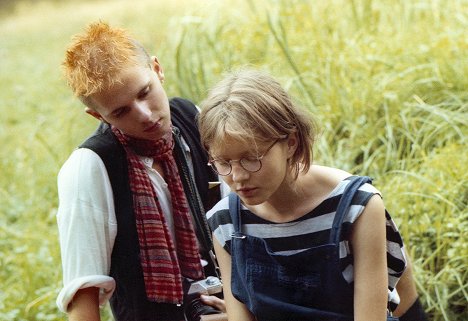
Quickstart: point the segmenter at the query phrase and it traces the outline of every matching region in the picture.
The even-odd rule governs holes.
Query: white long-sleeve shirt
[[[59,206],[57,215],[63,271],[63,281],[64,285],[57,298],[56,303],[61,311],[66,312],[68,305],[78,290],[89,287],[100,287],[99,304],[104,305],[111,296],[115,288],[115,280],[109,276],[112,250],[117,232],[117,222],[115,214],[113,195],[111,184],[104,164],[100,157],[90,149],[80,148],[72,153],[59,172],[58,179]],[[170,231],[174,231],[170,193],[167,184],[159,173],[152,168],[153,159],[148,157],[141,157],[157,195],[163,212]],[[191,166],[190,151],[188,145],[184,143],[184,147]],[[190,166],[192,172],[194,167]]]

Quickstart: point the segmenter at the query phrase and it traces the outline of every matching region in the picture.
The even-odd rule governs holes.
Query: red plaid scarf
[[[191,219],[188,206],[172,150],[174,145],[171,133],[157,141],[152,141],[130,138],[115,128],[111,129],[124,147],[127,155],[130,187],[133,195],[134,209],[136,224],[139,240],[141,261],[147,297],[151,301],[180,304],[183,300],[182,276],[194,279],[200,279],[204,277],[200,257],[198,245]],[[140,159],[137,155],[151,157],[162,166],[170,192],[175,230],[176,250],[156,194],[146,170]]]

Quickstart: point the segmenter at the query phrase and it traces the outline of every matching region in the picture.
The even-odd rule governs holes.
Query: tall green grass
[[[78,101],[72,97],[61,78],[59,66],[71,35],[82,30],[86,23],[100,19],[132,30],[148,49],[158,55],[165,69],[167,90],[170,95],[180,95],[199,103],[206,94],[206,90],[227,70],[248,64],[272,72],[316,118],[321,128],[314,152],[315,162],[374,177],[374,184],[382,190],[387,207],[399,226],[414,263],[418,286],[424,305],[433,320],[468,320],[468,247],[467,243],[468,217],[467,113],[468,91],[467,30],[468,4],[465,0],[373,1],[369,0],[287,1],[194,1],[159,2],[145,1],[40,2],[32,7],[20,7],[0,21],[0,140],[0,213],[0,320],[61,320],[65,317],[57,311],[54,301],[61,284],[61,270],[55,216],[57,205],[55,178],[60,166],[69,154],[91,131],[97,123],[85,116]],[[103,314],[105,320],[110,319],[107,309]]]

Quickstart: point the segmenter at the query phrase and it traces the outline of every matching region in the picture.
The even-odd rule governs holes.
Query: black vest
[[[118,229],[112,253],[110,275],[116,280],[116,289],[110,301],[115,319],[121,321],[179,320],[183,319],[182,308],[175,305],[151,302],[146,297],[144,282],[139,257],[139,244],[135,221],[132,196],[129,183],[127,158],[123,147],[118,141],[107,124],[101,123],[95,133],[82,144],[79,148],[89,148],[98,154],[105,164],[112,186]],[[198,111],[192,103],[180,98],[174,98],[170,100],[171,119],[176,131],[180,133],[190,148],[195,177],[183,174],[187,171],[187,165],[179,140],[175,139],[176,144],[174,151],[176,160],[192,214],[200,216],[213,205],[208,192],[208,182],[217,180],[216,176],[207,165],[207,155],[200,142],[200,137],[196,121]],[[204,272],[208,275],[214,275],[214,266],[210,263]],[[203,258],[211,263],[207,251],[204,247],[201,252]],[[199,240],[204,234],[197,230],[197,236]]]

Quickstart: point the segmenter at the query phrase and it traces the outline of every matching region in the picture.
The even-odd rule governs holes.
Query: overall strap
[[[240,199],[237,194],[236,194],[232,192],[229,195],[229,211],[234,228],[234,232],[233,235],[240,234],[241,234],[241,227],[240,206]]]
[[[371,183],[372,181],[370,177],[364,176],[352,176],[350,180],[342,194],[341,198],[337,207],[336,212],[334,219],[332,228],[330,234],[330,243],[339,244],[340,233],[340,228],[348,212],[351,205],[352,200],[355,195],[360,187],[366,183]]]

